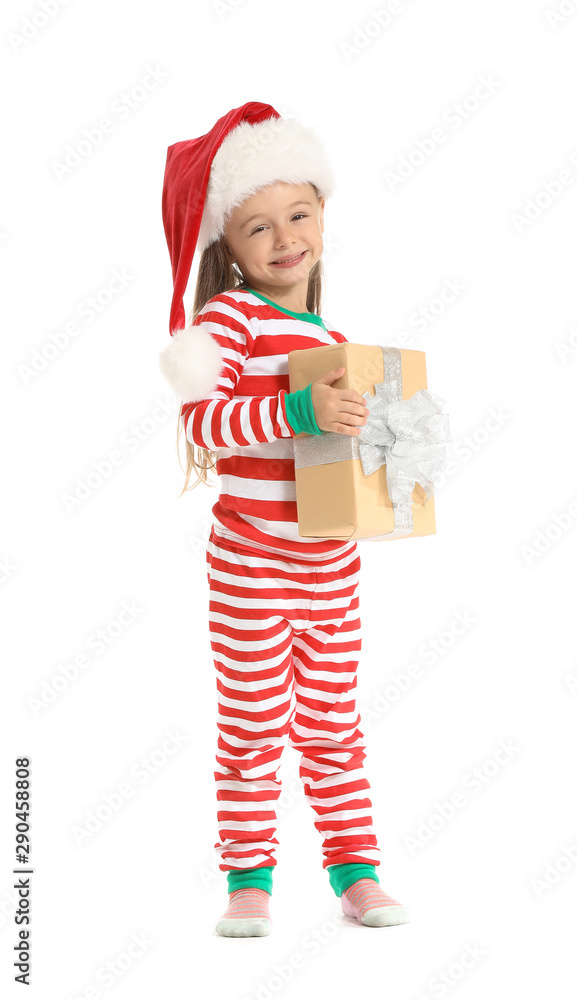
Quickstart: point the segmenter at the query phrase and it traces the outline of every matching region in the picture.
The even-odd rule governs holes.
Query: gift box
[[[360,539],[389,540],[397,538],[430,535],[436,532],[433,480],[446,464],[445,442],[449,441],[447,415],[439,413],[445,401],[427,390],[425,352],[351,343],[344,343],[288,352],[290,392],[300,390],[333,369],[344,367],[346,372],[331,386],[340,389],[353,389],[367,400],[369,407],[368,421],[357,436],[327,431],[319,435],[299,434],[293,438],[294,449],[298,529],[300,536],[344,540]]]

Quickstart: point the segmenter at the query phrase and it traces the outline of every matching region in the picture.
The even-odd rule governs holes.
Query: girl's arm
[[[210,450],[273,441],[277,438],[294,437],[297,432],[289,422],[284,398],[289,394],[284,388],[275,396],[262,396],[244,400],[234,400],[233,395],[247,358],[252,351],[254,340],[249,322],[241,311],[230,301],[213,301],[209,301],[193,322],[193,327],[202,323],[221,348],[224,366],[217,388],[205,400],[184,403],[181,413],[187,439],[198,446]]]

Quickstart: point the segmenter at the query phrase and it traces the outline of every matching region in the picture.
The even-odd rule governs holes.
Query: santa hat
[[[171,261],[174,288],[171,307],[169,329],[172,341],[160,354],[160,368],[167,381],[183,401],[195,401],[205,398],[216,388],[223,366],[221,347],[210,333],[198,326],[185,327],[184,297],[196,248],[201,252],[224,234],[224,227],[233,209],[260,189],[276,181],[284,181],[292,184],[313,183],[321,196],[330,197],[334,188],[334,176],[322,146],[312,130],[294,121],[283,119],[271,105],[249,102],[221,117],[207,134],[195,139],[178,142],[168,147],[162,197],[163,222]]]

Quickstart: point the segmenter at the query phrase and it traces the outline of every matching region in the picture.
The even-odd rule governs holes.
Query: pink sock
[[[354,917],[367,926],[385,926],[409,922],[409,909],[392,898],[381,889],[379,884],[370,878],[364,878],[358,880],[342,893],[340,898],[343,911],[347,916]]]
[[[229,906],[216,925],[216,931],[223,936],[241,937],[250,936],[264,936],[270,934],[269,892],[258,888],[242,888],[229,893]]]

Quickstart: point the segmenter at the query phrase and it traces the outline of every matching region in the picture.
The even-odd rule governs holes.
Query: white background
[[[216,3],[71,2],[42,5],[11,1],[2,10],[3,126],[1,237],[3,359],[0,390],[3,460],[0,604],[4,626],[0,873],[0,980],[3,997],[24,995],[14,981],[14,760],[29,755],[32,769],[32,996],[44,999],[212,996],[221,1000],[384,996],[396,998],[565,995],[575,939],[577,828],[574,806],[577,668],[574,635],[577,483],[574,469],[577,355],[577,302],[575,298],[577,11],[569,0],[437,0],[374,4],[256,0]],[[446,400],[452,438],[450,472],[436,490],[436,536],[360,544],[363,642],[358,684],[384,889],[412,909],[410,924],[370,929],[343,917],[322,865],[321,841],[299,786],[296,751],[285,752],[270,937],[238,940],[219,937],[213,927],[227,904],[226,876],[217,870],[215,789],[216,687],[208,636],[205,548],[217,486],[178,496],[183,480],[176,453],[177,406],[156,365],[167,340],[172,281],[160,210],[167,145],[203,134],[227,111],[254,99],[317,129],[335,166],[339,186],[325,211],[327,293],[322,313],[351,341],[425,350],[429,388]],[[112,631],[125,601],[139,610],[101,654],[90,650],[98,628]],[[59,176],[58,167],[105,117],[114,127]],[[89,833],[85,824],[122,787],[132,793]],[[446,137],[418,161],[417,146],[437,129]],[[95,485],[71,511],[65,502],[88,478]],[[421,670],[401,695],[394,682],[413,664]],[[121,457],[99,484],[94,472],[113,452]],[[94,295],[101,304],[92,322],[82,317],[83,304]],[[406,179],[392,184],[402,156],[415,162]],[[107,294],[115,270],[125,275],[125,286]],[[450,303],[440,296],[449,281],[461,287]],[[423,328],[414,325],[420,308],[432,309]],[[68,323],[77,323],[73,339],[57,338]],[[84,652],[85,669],[62,671]],[[145,782],[139,761],[155,760]],[[192,307],[194,270],[184,306]],[[457,615],[470,622],[457,636]]]

